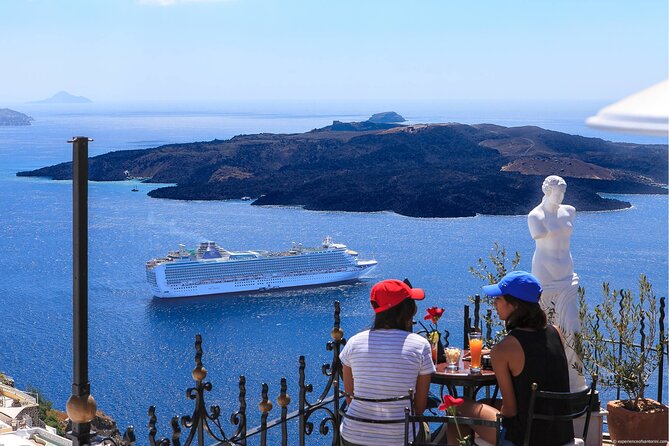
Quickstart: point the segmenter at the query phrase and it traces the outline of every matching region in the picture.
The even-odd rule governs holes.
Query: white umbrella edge
[[[669,136],[669,81],[665,80],[642,91],[627,97],[615,103],[603,108],[594,116],[588,118],[585,123],[591,127],[603,130],[659,136]]]

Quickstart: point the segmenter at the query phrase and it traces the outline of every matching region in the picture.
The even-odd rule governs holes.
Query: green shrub
[[[519,264],[521,259],[520,254],[517,250],[512,259],[508,258],[506,248],[495,241],[488,255],[487,259],[481,258],[478,259],[476,265],[469,268],[469,272],[474,276],[482,280],[487,285],[497,283],[509,272],[515,270]],[[499,342],[506,334],[504,325],[499,319],[492,303],[492,299],[483,295],[481,300],[486,304],[486,309],[481,316],[483,325],[490,324],[493,333],[491,344]],[[474,296],[469,296],[469,301],[474,302]]]
[[[575,335],[574,349],[583,361],[582,369],[591,374],[597,374],[602,387],[615,388],[619,386],[628,395],[629,409],[640,410],[640,401],[643,399],[647,381],[658,366],[663,343],[667,343],[666,339],[659,339],[658,328],[658,312],[655,294],[646,276],[642,274],[639,279],[637,296],[630,290],[611,290],[608,282],[602,285],[602,300],[591,312],[586,302],[584,289],[579,287],[579,314],[581,321],[581,331]]]

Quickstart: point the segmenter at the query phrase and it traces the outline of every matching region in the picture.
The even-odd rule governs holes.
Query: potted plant
[[[658,366],[667,339],[659,339],[656,298],[651,285],[644,274],[639,277],[639,288],[637,296],[630,290],[611,290],[608,283],[603,284],[603,300],[590,311],[585,300],[585,289],[579,288],[579,314],[581,321],[581,331],[574,336],[574,349],[582,359],[582,371],[599,376],[599,382],[603,388],[621,388],[627,395],[628,399],[610,401],[607,405],[608,429],[614,444],[635,443],[666,445],[669,412],[667,406],[645,396],[646,383]]]

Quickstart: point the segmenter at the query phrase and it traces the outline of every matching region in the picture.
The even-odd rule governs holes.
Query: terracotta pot
[[[639,444],[646,446],[665,446],[668,440],[669,410],[667,406],[646,398],[643,402],[645,406],[654,408],[651,412],[637,412],[624,408],[624,401],[617,400],[611,401],[607,404],[607,412],[608,428],[612,443],[621,446]]]

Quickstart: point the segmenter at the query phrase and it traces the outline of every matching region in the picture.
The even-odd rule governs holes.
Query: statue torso
[[[528,215],[528,222],[531,233],[536,242],[536,248],[532,263],[532,273],[539,279],[542,284],[546,284],[550,282],[571,280],[573,273],[573,263],[570,251],[570,237],[574,229],[573,222],[575,214],[575,210],[572,206],[560,205],[557,210],[552,212],[539,205]]]

